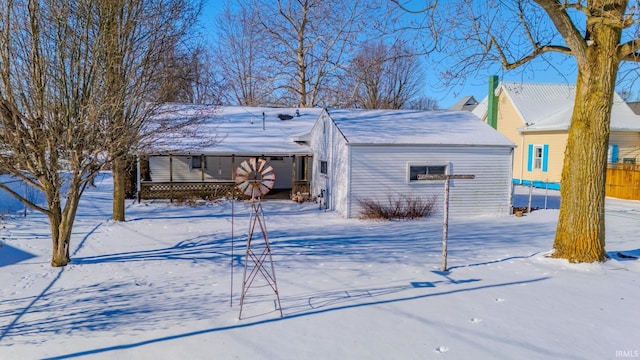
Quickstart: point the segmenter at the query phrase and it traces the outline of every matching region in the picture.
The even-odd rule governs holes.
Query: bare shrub
[[[378,201],[369,199],[359,199],[358,203],[362,209],[360,215],[360,219],[384,219],[388,220],[397,219],[413,219],[430,216],[434,212],[437,196],[435,195],[430,198],[425,199],[418,196],[413,196],[402,194],[396,196],[388,195],[386,204]]]

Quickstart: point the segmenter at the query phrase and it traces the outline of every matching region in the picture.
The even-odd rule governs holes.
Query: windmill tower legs
[[[245,262],[243,274],[242,289],[240,300],[240,308],[239,319],[241,319],[245,297],[259,274],[275,294],[277,302],[277,307],[282,318],[283,314],[275,274],[275,269],[273,261],[264,218],[264,214],[259,199],[251,201],[251,205],[250,222],[245,257]],[[260,243],[259,239],[254,239],[255,230],[257,225],[264,241],[264,245]]]

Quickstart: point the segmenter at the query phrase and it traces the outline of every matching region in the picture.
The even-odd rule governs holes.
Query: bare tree
[[[402,107],[405,109],[422,110],[428,111],[435,110],[439,109],[439,105],[437,100],[426,95],[422,95],[412,99]]]
[[[401,109],[422,89],[424,75],[419,66],[417,57],[410,52],[403,42],[398,41],[394,44],[388,45],[382,42],[377,42],[364,45],[359,52],[351,62],[346,75],[354,84],[354,90],[353,106],[369,109]]]
[[[269,71],[263,58],[268,48],[262,29],[255,21],[257,9],[242,3],[232,8],[231,3],[227,2],[223,11],[216,20],[217,35],[215,41],[215,47],[214,58],[219,71],[223,78],[219,80],[227,90],[225,98],[226,103],[247,106],[265,105],[269,103],[273,87],[269,82]]]
[[[188,0],[100,0],[95,2],[98,9],[103,49],[100,54],[104,64],[105,106],[109,124],[106,146],[113,162],[112,169],[114,186],[113,199],[113,219],[117,221],[125,221],[125,205],[127,156],[136,151],[158,128],[146,126],[152,116],[157,115],[158,102],[192,97],[192,87],[194,75],[189,73],[189,65],[184,69],[180,66],[189,61],[189,56],[179,51],[180,45],[195,23],[201,7],[201,3]],[[174,123],[162,130],[170,131],[170,127],[189,127],[192,121]]]
[[[3,12],[0,23],[0,167],[45,194],[46,204],[38,204],[0,183],[1,188],[14,196],[27,206],[47,215],[50,225],[53,246],[51,266],[65,266],[70,260],[69,253],[70,237],[80,197],[86,187],[105,164],[102,154],[106,128],[101,105],[103,101],[98,73],[99,63],[94,57],[100,42],[91,1],[80,0],[72,3],[58,0],[33,1],[24,2],[1,1]]]
[[[640,58],[638,30],[640,19],[637,9],[624,0],[564,1],[549,0],[487,1],[466,0],[454,3],[427,2],[427,8],[410,10],[429,20],[429,26],[424,34],[451,53],[459,65],[450,73],[452,77],[462,77],[468,69],[476,70],[493,61],[499,63],[506,69],[515,69],[542,59],[551,69],[558,58],[550,55],[555,54],[573,59],[577,68],[576,95],[565,154],[565,160],[561,178],[561,204],[554,246],[554,257],[567,259],[572,262],[605,261],[605,215],[604,208],[607,155],[611,113],[615,85],[621,64],[625,62],[638,62]]]
[[[333,76],[341,72],[347,55],[358,38],[374,27],[376,20],[372,16],[367,23],[367,12],[373,9],[376,2],[331,0],[279,0],[275,1],[265,0],[253,0],[253,5],[259,22],[266,34],[266,40],[269,44],[266,61],[273,65],[272,81],[275,95],[281,104],[311,107],[322,103],[330,98],[329,91]]]
[[[192,86],[192,97],[189,102],[195,104],[220,105],[222,102],[224,86],[216,74],[215,60],[211,50],[203,45],[198,45],[192,52],[191,70],[194,75],[194,80]]]
[[[160,54],[159,60],[153,81],[152,91],[150,97],[155,103],[178,103],[205,104],[218,103],[220,94],[219,87],[213,73],[213,68],[209,56],[203,45],[197,45],[192,48],[175,47],[167,50]]]

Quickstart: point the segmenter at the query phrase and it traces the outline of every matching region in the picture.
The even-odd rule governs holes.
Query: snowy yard
[[[449,220],[449,273],[440,272],[442,225],[441,216],[415,221],[374,222],[340,218],[336,213],[319,211],[317,204],[269,201],[263,204],[284,317],[280,317],[274,293],[257,280],[245,299],[242,319],[238,319],[245,242],[249,223],[249,207],[238,201],[233,208],[229,202],[192,207],[162,203],[128,204],[126,223],[109,222],[111,207],[111,179],[107,175],[83,196],[72,239],[72,263],[63,269],[49,266],[51,247],[48,224],[44,216],[34,212],[23,218],[21,208],[0,195],[0,211],[12,211],[2,219],[0,257],[0,359],[457,359],[608,359],[640,357],[639,317],[640,275],[640,248],[640,202],[607,199],[607,249],[612,259],[602,264],[573,264],[545,257],[552,246],[558,210],[557,193],[550,191],[546,210],[538,210],[524,216],[482,217]],[[518,189],[517,205],[526,206],[528,189]],[[543,207],[544,191],[535,190],[533,207]]]

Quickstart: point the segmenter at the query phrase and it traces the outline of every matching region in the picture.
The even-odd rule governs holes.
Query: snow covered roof
[[[168,104],[163,106],[156,120],[157,123],[168,122],[178,122],[187,119],[201,119],[201,123],[190,130],[188,136],[182,131],[159,134],[153,142],[150,153],[189,153],[193,154],[248,155],[258,154],[271,155],[297,155],[310,153],[309,147],[295,142],[299,136],[308,133],[322,112],[322,108],[287,108],[231,106],[227,107],[198,105]]]
[[[567,130],[570,124],[576,92],[575,85],[561,84],[550,84],[516,83],[504,82],[496,89],[496,93],[504,92],[512,101],[523,122],[523,130],[529,131],[558,130]],[[624,131],[640,131],[640,119],[618,94],[614,94],[611,118],[611,130]],[[487,97],[472,112],[482,118],[486,118],[487,108]]]
[[[328,110],[330,116],[350,144],[386,144],[427,145],[474,145],[513,146],[512,142],[468,111],[446,111],[390,110]]]

